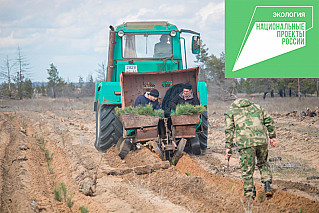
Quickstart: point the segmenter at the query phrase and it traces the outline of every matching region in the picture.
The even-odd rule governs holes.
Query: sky
[[[218,56],[224,49],[224,0],[164,0],[158,1],[150,0],[52,0],[0,0],[0,68],[4,66],[7,55],[13,62],[17,57],[18,46],[28,65],[28,77],[33,81],[47,82],[47,71],[52,63],[56,66],[61,77],[68,82],[78,82],[80,76],[86,80],[89,75],[93,75],[94,80],[97,76],[96,71],[101,63],[107,63],[109,25],[116,26],[124,22],[137,21],[167,21],[175,25],[180,29],[190,29],[201,33],[201,38],[209,49],[208,53]],[[194,66],[194,57],[189,51],[187,59],[189,67]],[[190,49],[190,38],[185,47]]]

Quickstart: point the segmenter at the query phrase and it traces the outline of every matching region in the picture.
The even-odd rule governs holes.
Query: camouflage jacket
[[[232,148],[234,144],[233,143],[234,135],[236,132],[236,142],[239,149],[244,148],[266,144],[268,143],[268,139],[267,132],[268,131],[269,138],[275,138],[276,136],[274,124],[272,117],[258,105],[254,103],[247,99],[236,99],[232,104],[229,110],[225,114],[225,122],[226,148]]]

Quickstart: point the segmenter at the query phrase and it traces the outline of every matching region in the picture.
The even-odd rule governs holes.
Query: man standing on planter
[[[236,132],[236,142],[239,149],[240,159],[240,164],[242,172],[244,195],[253,199],[256,197],[256,193],[253,181],[253,175],[255,168],[255,158],[257,158],[257,166],[261,174],[261,180],[264,185],[266,196],[272,196],[272,191],[270,185],[272,182],[272,174],[268,162],[268,137],[269,135],[271,147],[275,147],[277,143],[274,122],[271,116],[258,105],[247,99],[237,99],[232,104],[229,109],[225,114],[226,157],[230,158],[232,154],[231,149],[234,145],[233,141],[235,132]]]

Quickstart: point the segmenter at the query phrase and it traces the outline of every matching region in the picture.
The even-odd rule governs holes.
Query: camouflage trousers
[[[261,179],[262,183],[267,182],[272,182],[272,174],[269,165],[267,161],[268,155],[268,144],[264,144],[266,145],[262,145],[251,147],[240,149],[239,154],[240,152],[240,164],[242,172],[244,195],[248,197],[253,197],[253,199],[256,195],[255,189],[253,181],[253,174],[255,169],[256,161],[256,157],[257,159],[257,166],[259,170],[261,175]]]

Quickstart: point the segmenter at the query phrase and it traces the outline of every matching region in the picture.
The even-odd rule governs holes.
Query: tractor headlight
[[[118,30],[118,35],[119,37],[123,37],[124,35],[124,31],[120,30],[119,32]]]
[[[172,37],[176,36],[176,34],[177,34],[175,30],[172,30],[170,33],[171,38]]]

